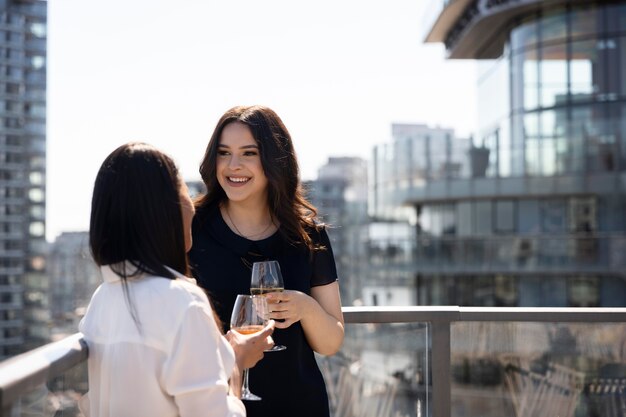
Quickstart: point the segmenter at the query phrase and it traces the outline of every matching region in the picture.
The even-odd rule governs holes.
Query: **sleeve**
[[[315,243],[324,247],[324,249],[316,250],[313,255],[313,274],[311,280],[311,287],[326,285],[336,281],[337,279],[337,273],[336,266],[330,240],[325,228],[322,228],[319,232],[314,235]]]
[[[234,354],[231,347],[218,329],[208,304],[194,302],[186,311],[175,336],[170,354],[163,367],[162,376],[162,385],[167,393],[174,397],[181,417],[227,417],[244,417],[246,414],[244,404],[237,398],[228,394],[229,390],[228,380],[234,365]]]

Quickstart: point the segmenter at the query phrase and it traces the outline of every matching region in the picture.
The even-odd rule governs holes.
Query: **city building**
[[[61,335],[66,336],[75,332],[78,325],[78,319],[82,317],[93,293],[101,282],[101,275],[90,253],[88,232],[65,232],[58,236],[51,245],[47,259],[47,275],[49,279],[49,300],[51,319],[51,323],[53,327],[53,339]]]
[[[368,273],[363,279],[363,304],[368,305],[405,305],[428,304],[419,299],[420,271],[425,265],[417,262],[418,246],[424,244],[418,238],[425,233],[422,229],[424,220],[428,215],[417,208],[411,199],[416,191],[430,189],[434,183],[451,183],[468,175],[467,154],[469,150],[469,139],[456,138],[452,129],[415,124],[392,124],[391,129],[392,142],[374,146],[369,175],[370,180],[369,211],[371,222],[368,227],[367,251]],[[438,225],[442,232],[446,226]]]
[[[46,1],[26,0],[0,0],[0,358],[7,357],[47,342],[49,317],[46,297],[47,283],[44,271],[46,246],[45,235],[46,123],[46,61],[47,5]]]
[[[206,187],[203,181],[199,180],[190,180],[185,182],[188,188],[190,197],[193,199],[206,192]]]
[[[417,154],[396,139],[392,148],[375,154],[373,215],[389,218],[399,217],[402,206],[412,208],[417,239],[408,262],[396,262],[398,268],[408,268],[413,275],[417,305],[536,306],[626,306],[626,156],[626,1],[538,1],[534,0],[498,1],[459,0],[455,1],[433,1],[427,27],[426,42],[444,42],[449,58],[478,60],[479,129],[463,158],[444,163],[446,175],[433,175],[441,164],[425,145]],[[420,161],[424,154],[430,165]]]
[[[318,214],[322,221],[326,224],[337,267],[342,299],[345,304],[350,305],[361,297],[360,282],[367,268],[365,252],[366,247],[368,218],[367,211],[367,161],[357,157],[329,157],[328,162],[318,169],[318,178],[304,184],[307,196],[318,210]]]

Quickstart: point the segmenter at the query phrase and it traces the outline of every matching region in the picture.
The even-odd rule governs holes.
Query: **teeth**
[[[233,182],[241,183],[246,182],[250,179],[246,178],[238,177],[228,177],[229,180]]]

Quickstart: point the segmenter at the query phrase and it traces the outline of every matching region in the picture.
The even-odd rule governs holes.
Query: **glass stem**
[[[242,396],[246,394],[250,394],[248,378],[249,375],[248,368],[247,368],[243,370],[243,381],[242,392]]]

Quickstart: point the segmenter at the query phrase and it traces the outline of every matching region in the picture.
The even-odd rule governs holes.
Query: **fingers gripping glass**
[[[250,289],[251,295],[264,295],[271,292],[280,292],[284,291],[284,285],[279,263],[276,261],[253,262]],[[282,345],[275,345],[267,352],[280,351],[286,349],[286,347]]]
[[[264,297],[239,294],[236,299],[232,313],[230,325],[231,330],[246,335],[256,333],[261,331],[267,323],[268,312],[267,303]],[[243,369],[243,381],[241,399],[254,401],[262,398],[250,392],[248,378],[249,369]]]

